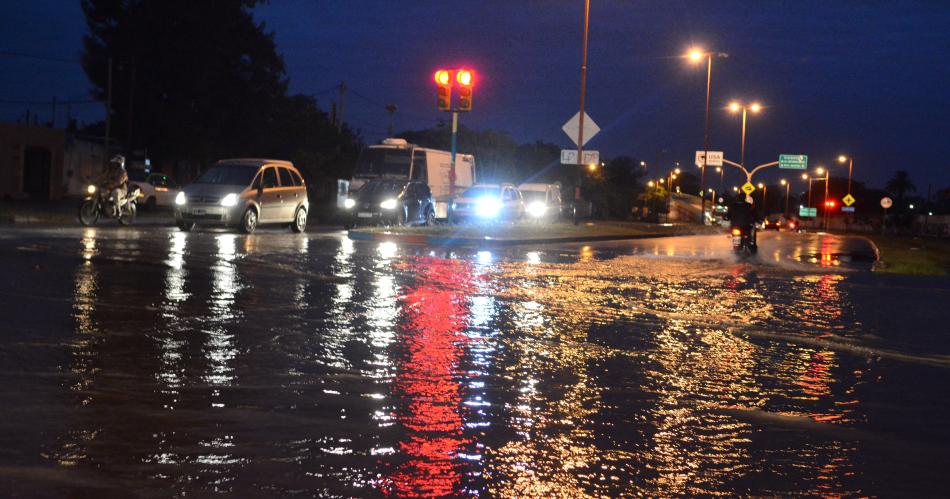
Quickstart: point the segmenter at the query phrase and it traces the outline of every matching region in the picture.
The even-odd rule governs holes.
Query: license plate
[[[372,218],[373,216],[373,214],[368,212],[360,212],[356,215],[360,218]]]
[[[739,246],[741,243],[741,236],[734,236],[733,239],[733,245],[735,246]]]
[[[205,209],[201,209],[195,208],[194,210],[193,208],[191,213],[194,215],[202,215],[206,214],[206,210]]]

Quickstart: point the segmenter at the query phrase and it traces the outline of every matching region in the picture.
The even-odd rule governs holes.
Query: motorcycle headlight
[[[88,185],[87,188],[87,193],[89,194],[93,194],[95,193],[97,188],[96,187],[95,185]]]
[[[397,200],[395,199],[387,199],[380,203],[380,206],[382,209],[391,210],[395,209],[397,206]]]
[[[175,200],[175,204],[180,206],[186,204],[186,197],[184,192],[180,192],[176,195]]]
[[[546,213],[547,209],[547,205],[543,202],[539,201],[531,202],[527,207],[528,214],[533,217],[540,218]]]
[[[493,198],[481,198],[477,205],[477,212],[479,216],[487,218],[492,218],[498,215],[502,206],[500,200]]]
[[[227,194],[221,201],[220,205],[224,207],[232,207],[236,205],[238,200],[238,195],[234,193]]]
[[[356,203],[355,199],[350,198],[346,198],[344,202],[344,208],[346,209],[350,209],[354,207]]]

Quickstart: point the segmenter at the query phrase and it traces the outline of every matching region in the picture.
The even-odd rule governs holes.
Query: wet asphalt
[[[315,496],[474,496],[533,497],[714,495],[941,495],[950,483],[948,392],[950,377],[950,280],[885,276],[870,271],[875,249],[864,238],[815,234],[763,233],[757,257],[738,259],[725,235],[500,248],[447,248],[350,241],[341,230],[295,234],[268,229],[249,236],[220,231],[181,232],[161,227],[38,228],[0,227],[0,314],[0,496],[22,497]]]

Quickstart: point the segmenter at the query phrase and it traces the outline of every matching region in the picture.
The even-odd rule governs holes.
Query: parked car
[[[486,221],[511,221],[523,219],[525,212],[525,204],[521,192],[512,184],[477,184],[467,189],[453,202],[450,213],[450,222],[455,223],[477,220]]]
[[[170,176],[159,173],[149,173],[142,171],[133,171],[128,172],[129,178],[129,188],[136,187],[140,188],[140,196],[139,203],[143,204],[146,209],[154,209],[157,207],[170,207],[174,206],[174,200],[180,190],[178,185]]]
[[[252,233],[260,224],[287,224],[295,232],[303,232],[306,227],[309,205],[305,181],[291,162],[266,159],[230,159],[220,161],[204,173],[192,184],[184,188],[175,198],[175,216],[178,227],[187,232],[198,224],[237,227],[245,233]]]
[[[433,225],[435,218],[435,201],[428,185],[424,181],[396,179],[376,179],[368,182],[346,200],[345,207],[349,214],[345,223],[346,229],[361,224],[426,225]]]
[[[562,214],[562,206],[561,187],[559,183],[523,183],[518,188],[522,194],[525,204],[525,211],[528,217],[535,220],[540,220],[551,221],[558,220]]]

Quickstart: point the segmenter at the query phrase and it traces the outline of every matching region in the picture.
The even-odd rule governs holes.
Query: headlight
[[[96,191],[96,186],[94,185],[88,185],[87,189],[87,193],[90,194],[94,194]]]
[[[175,200],[175,204],[180,206],[181,205],[185,205],[186,203],[186,197],[184,192],[180,192],[176,195]]]
[[[530,203],[527,207],[528,214],[533,217],[539,218],[545,215],[547,209],[547,205],[543,202],[539,201],[535,201]]]
[[[350,209],[354,207],[356,203],[355,200],[351,198],[347,198],[344,202],[344,208],[346,209]]]
[[[397,200],[395,199],[387,199],[380,203],[380,206],[382,209],[391,210],[395,209],[397,205]]]
[[[236,205],[238,200],[238,195],[233,193],[228,194],[221,200],[220,205],[224,207],[232,207]]]
[[[479,200],[477,210],[478,215],[482,217],[491,218],[497,216],[501,210],[502,204],[498,199],[492,198],[483,198]]]

